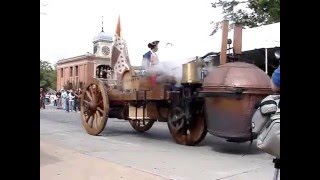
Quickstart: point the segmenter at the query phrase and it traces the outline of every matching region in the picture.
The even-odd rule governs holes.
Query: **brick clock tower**
[[[56,66],[57,72],[57,91],[67,85],[72,86],[75,88],[82,87],[93,78],[107,78],[108,74],[106,73],[108,69],[111,65],[111,54],[113,42],[113,35],[109,33],[104,32],[103,25],[103,20],[102,25],[101,32],[96,35],[93,40],[93,53],[89,53],[72,57],[61,59],[57,62]]]

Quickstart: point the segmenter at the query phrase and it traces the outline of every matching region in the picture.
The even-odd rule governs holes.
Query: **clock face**
[[[105,55],[109,55],[110,54],[110,50],[109,47],[105,46],[103,47],[102,48],[102,53]]]

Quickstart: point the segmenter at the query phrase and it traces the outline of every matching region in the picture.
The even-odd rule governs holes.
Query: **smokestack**
[[[238,23],[236,23],[234,27],[234,31],[233,44],[234,54],[238,55],[242,53],[242,24]]]
[[[220,60],[220,65],[224,64],[226,63],[227,53],[227,49],[228,33],[229,22],[228,20],[224,20],[223,22],[222,20],[222,41],[221,45]]]

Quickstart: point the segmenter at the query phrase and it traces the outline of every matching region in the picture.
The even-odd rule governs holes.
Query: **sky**
[[[93,49],[92,41],[94,36],[98,34],[101,30],[102,15],[104,18],[104,31],[110,33],[114,34],[118,16],[120,15],[122,30],[122,36],[127,42],[130,60],[132,65],[140,65],[143,54],[148,51],[147,43],[156,40],[160,40],[158,55],[161,61],[168,61],[179,58],[184,58],[197,56],[201,56],[210,51],[211,47],[200,45],[204,40],[208,39],[213,27],[210,21],[221,21],[223,17],[220,10],[217,10],[211,7],[211,3],[216,0],[138,0],[80,0],[43,0],[41,4],[46,4],[46,6],[40,6],[40,11],[46,14],[40,14],[40,58],[54,64],[61,59],[85,54],[88,52],[92,53]],[[164,47],[167,42],[173,43],[172,47]],[[212,43],[212,47],[219,47],[221,45]]]

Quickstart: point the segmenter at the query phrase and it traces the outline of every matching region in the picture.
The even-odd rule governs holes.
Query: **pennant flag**
[[[121,30],[120,17],[119,15],[115,34],[115,39],[112,50],[111,59],[111,66],[113,67],[114,73],[114,79],[116,79],[121,80],[122,76],[125,71],[130,70],[130,66],[131,67],[127,49],[127,46],[125,41],[121,36]]]

